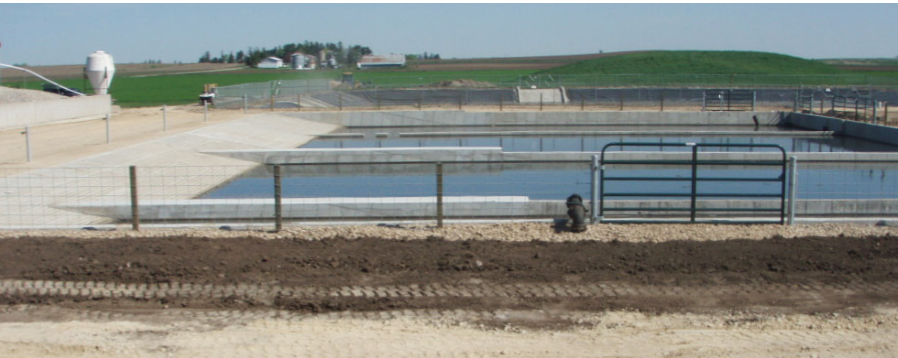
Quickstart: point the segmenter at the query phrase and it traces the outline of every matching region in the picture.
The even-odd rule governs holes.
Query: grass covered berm
[[[687,74],[752,74],[775,75],[840,75],[852,73],[819,61],[803,59],[785,55],[761,52],[727,51],[653,51],[583,61],[539,72],[545,74],[664,74],[668,75]]]

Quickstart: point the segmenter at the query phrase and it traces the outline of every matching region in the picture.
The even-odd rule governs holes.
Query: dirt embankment
[[[168,306],[226,308],[266,307],[315,312],[351,310],[372,311],[399,309],[541,309],[562,304],[567,309],[594,311],[628,308],[654,311],[713,310],[769,305],[799,312],[869,306],[891,301],[898,292],[898,237],[888,234],[862,237],[842,236],[719,240],[715,241],[675,240],[656,242],[636,242],[616,239],[569,241],[447,240],[436,235],[418,240],[364,236],[299,237],[275,239],[241,236],[219,238],[179,236],[77,239],[62,237],[27,237],[0,240],[0,279],[6,279],[2,303],[68,303],[93,307]]]
[[[0,277],[35,280],[92,281],[140,283],[183,282],[218,284],[272,282],[284,285],[336,286],[366,284],[406,284],[461,281],[475,278],[500,284],[527,282],[562,282],[571,274],[586,282],[614,281],[656,285],[677,284],[822,282],[834,283],[858,280],[876,282],[898,280],[898,237],[849,238],[838,237],[776,238],[765,240],[733,240],[710,242],[678,241],[659,243],[595,242],[553,242],[448,241],[436,238],[410,241],[370,238],[348,239],[337,237],[320,240],[264,240],[256,238],[211,239],[176,237],[115,240],[75,240],[64,238],[32,238],[0,241]]]

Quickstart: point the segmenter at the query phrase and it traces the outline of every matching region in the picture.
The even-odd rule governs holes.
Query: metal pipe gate
[[[689,223],[697,223],[697,214],[701,212],[779,212],[779,224],[784,224],[786,208],[785,201],[786,196],[787,166],[786,152],[781,146],[773,144],[724,144],[676,143],[614,142],[604,146],[599,159],[599,201],[598,210],[593,212],[595,222],[645,223],[654,222],[686,222],[681,220],[673,221],[668,220],[620,219],[607,220],[604,215],[609,212],[689,212]],[[617,147],[621,150],[626,147],[684,147],[691,148],[691,159],[686,160],[678,159],[672,160],[666,159],[606,160],[606,153],[610,147]],[[760,159],[723,160],[717,159],[700,159],[702,152],[698,149],[707,147],[750,148],[766,148],[777,149],[781,155],[780,160]],[[687,177],[608,176],[606,165],[625,166],[655,166],[659,165],[678,166],[691,169],[691,175]],[[663,192],[606,192],[608,181],[649,182],[690,182],[691,191],[687,193]],[[726,166],[779,167],[779,175],[774,177],[707,177],[699,175],[699,166]],[[779,193],[748,193],[742,192],[700,193],[697,186],[702,182],[716,182],[736,184],[750,182],[764,182],[779,183]],[[606,197],[622,197],[689,198],[689,207],[672,207],[668,206],[646,207],[641,205],[634,207],[607,207]],[[702,198],[727,198],[766,199],[779,198],[779,208],[771,208],[745,207],[741,208],[729,207],[698,207],[697,202]],[[741,157],[748,157],[747,152],[736,152]],[[768,222],[748,220],[739,222],[753,223]]]

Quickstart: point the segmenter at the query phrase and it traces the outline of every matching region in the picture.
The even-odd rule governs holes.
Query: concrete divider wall
[[[387,218],[398,219],[435,218],[436,214],[436,197],[408,197],[404,198],[329,198],[283,199],[283,216],[288,219],[309,220],[335,219],[340,220],[377,219]],[[141,219],[151,221],[175,219],[184,220],[274,220],[274,199],[199,199],[195,200],[141,201]],[[495,196],[491,197],[444,197],[444,213],[447,218],[555,218],[566,217],[565,200],[533,200],[519,196]],[[892,216],[898,213],[898,200],[885,199],[849,200],[796,200],[796,215],[800,217],[855,216]],[[84,203],[61,205],[61,209],[110,218],[123,222],[131,220],[131,207],[129,202]],[[779,208],[779,200],[714,200],[700,202],[698,207],[737,210]],[[681,208],[690,206],[686,200],[657,201],[650,200],[638,201],[622,200],[605,202],[607,208],[648,208],[652,207]],[[609,219],[626,217],[633,218],[671,215],[670,213],[635,209],[625,212],[615,212],[605,217]],[[744,212],[719,212],[714,215],[720,218],[733,217],[758,217]],[[705,213],[701,213],[702,220],[715,219]],[[761,215],[765,217],[779,216],[778,212]],[[586,200],[585,205],[590,206],[590,202]]]
[[[111,112],[111,95],[96,95],[32,102],[0,104],[0,129],[18,128],[69,120],[100,118]]]
[[[603,125],[657,125],[694,126],[717,125],[754,126],[755,122],[753,117],[757,117],[759,126],[778,126],[782,119],[782,112],[619,112],[615,111],[601,112],[479,112],[453,111],[357,111],[355,112],[306,112],[286,114],[291,116],[309,120],[339,125],[346,127],[402,127],[451,126],[528,126]]]
[[[803,129],[832,131],[837,135],[847,136],[872,141],[894,145],[898,145],[898,128],[828,117],[801,113],[791,113],[784,117],[784,124]]]
[[[367,163],[454,162],[518,162],[522,163],[540,161],[590,163],[593,156],[600,152],[504,152],[498,147],[416,147],[412,148],[339,148],[282,149],[248,150],[225,150],[203,151],[207,154],[265,164]],[[850,152],[828,153],[800,153],[787,153],[796,156],[800,162],[843,163],[875,162],[882,163],[898,163],[898,153],[856,153]],[[606,160],[648,160],[646,159],[689,161],[692,156],[690,152],[624,152],[612,151],[606,153]],[[701,152],[700,160],[750,160],[757,161],[780,160],[783,156],[781,152],[770,151],[766,152]],[[740,164],[731,166],[720,166],[717,168],[740,168]]]
[[[443,162],[500,161],[503,154],[500,147],[429,147],[427,148],[378,148],[344,149],[317,148],[309,149],[263,150],[235,150],[207,151],[202,153],[265,164],[301,164],[324,163],[392,163],[415,162]]]

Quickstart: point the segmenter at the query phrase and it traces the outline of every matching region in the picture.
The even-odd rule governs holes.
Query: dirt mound
[[[432,87],[447,88],[492,88],[497,87],[491,83],[472,80],[466,79],[459,79],[457,80],[445,80],[435,83],[431,85]]]

